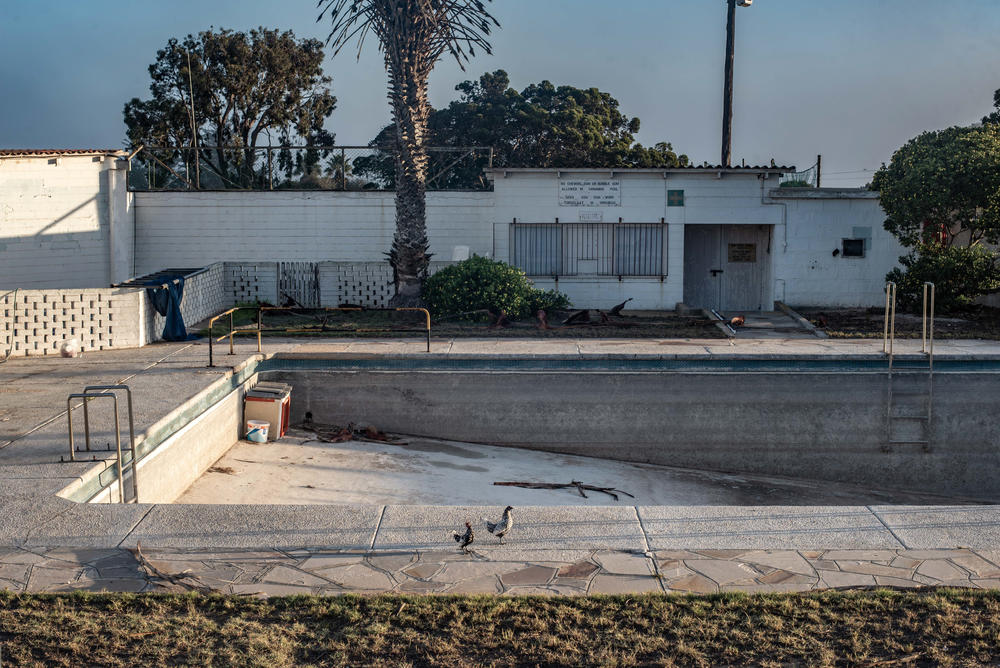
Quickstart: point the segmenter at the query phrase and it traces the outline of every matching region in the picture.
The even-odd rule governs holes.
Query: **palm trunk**
[[[389,305],[400,307],[420,305],[422,285],[428,271],[429,259],[426,220],[425,194],[428,158],[426,141],[429,110],[427,99],[427,77],[410,61],[404,61],[404,67],[390,66],[390,93],[396,130],[396,161],[395,165],[396,183],[396,230],[389,256],[394,276],[395,294]]]

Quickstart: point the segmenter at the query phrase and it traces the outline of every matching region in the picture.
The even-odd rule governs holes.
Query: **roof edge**
[[[879,199],[878,191],[873,191],[862,188],[823,188],[801,187],[772,188],[767,195],[772,199]]]
[[[763,173],[783,174],[797,171],[794,166],[734,166],[724,167],[716,165],[711,166],[641,168],[615,167],[602,167],[598,168],[586,167],[536,168],[489,168],[483,171],[493,174],[512,173],[611,173],[619,174],[636,173]]]
[[[106,149],[94,148],[92,149],[0,149],[0,158],[21,157],[49,157],[72,156],[99,156],[124,157],[129,154],[121,149]]]

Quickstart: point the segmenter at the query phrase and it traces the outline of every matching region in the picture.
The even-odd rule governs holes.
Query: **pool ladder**
[[[888,453],[895,449],[916,447],[925,452],[930,452],[933,409],[935,284],[925,281],[923,289],[922,330],[922,353],[926,359],[926,366],[908,366],[906,372],[896,372],[894,365],[894,351],[897,284],[890,282],[886,285],[886,298],[884,324],[883,352],[887,357],[887,392],[886,439],[881,451]]]
[[[126,384],[86,386],[82,393],[71,393],[67,399],[67,412],[70,461],[77,461],[77,450],[74,443],[74,435],[72,410],[72,399],[83,399],[85,451],[91,453],[91,425],[88,405],[92,399],[111,398],[114,408],[114,427],[116,446],[116,461],[119,501],[138,503],[137,463],[132,395],[131,390]],[[126,464],[123,459],[118,398],[116,391],[124,390],[127,394],[127,404],[129,431],[129,447],[130,459]],[[126,472],[131,476],[131,498],[127,498],[125,482]],[[62,455],[60,461],[66,461]],[[111,498],[109,490],[109,503]],[[97,457],[92,455],[92,460]]]

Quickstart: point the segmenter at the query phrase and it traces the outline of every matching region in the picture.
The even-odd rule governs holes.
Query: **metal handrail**
[[[889,358],[889,368],[891,372],[893,360],[893,346],[895,335],[895,327],[896,305],[897,287],[896,283],[891,281],[886,283],[886,294],[883,339],[883,354],[888,354]]]
[[[234,307],[217,315],[212,317],[209,321],[208,331],[209,347],[209,368],[214,366],[213,342],[215,341],[213,334],[213,330],[215,322],[226,315],[230,315],[230,330],[228,334],[219,337],[218,341],[220,341],[228,336],[230,340],[230,355],[234,355],[234,347],[233,336],[235,332],[233,324],[233,313],[239,310],[253,307]],[[258,341],[257,352],[261,352],[261,347],[260,334],[258,325]]]
[[[935,315],[935,284],[932,282],[924,282],[923,287],[922,339],[922,352],[929,355],[929,362],[932,369],[933,366],[934,323]],[[929,297],[930,308],[928,312],[928,295]]]
[[[257,353],[262,352],[262,333],[314,333],[320,331],[333,331],[361,333],[366,332],[420,332],[426,335],[426,352],[430,352],[431,317],[429,311],[422,307],[377,308],[345,307],[302,307],[245,306],[232,308],[210,318],[208,328],[209,356],[209,367],[214,367],[214,343],[228,338],[230,345],[230,355],[234,354],[233,336],[239,334],[257,334]],[[412,311],[424,313],[425,326],[421,329],[399,328],[394,329],[378,328],[363,328],[330,330],[311,328],[263,328],[262,317],[264,311],[293,311],[296,310],[356,312],[367,311]],[[242,310],[257,310],[256,327],[252,328],[235,329],[233,322],[233,313]],[[213,330],[215,322],[229,314],[229,331],[216,338]]]
[[[133,502],[138,503],[137,462],[135,439],[134,418],[131,389],[125,385],[108,385],[104,386],[87,386],[82,393],[72,393],[67,398],[68,437],[70,450],[70,462],[76,462],[76,455],[72,415],[72,399],[77,398],[83,398],[85,447],[87,452],[91,452],[90,436],[89,401],[94,398],[107,397],[113,399],[117,465],[120,498],[121,502],[125,503],[124,480],[124,469],[121,445],[120,417],[116,390],[125,390],[127,394],[127,404],[129,421],[130,451],[131,455]],[[61,461],[66,461],[61,457]]]
[[[129,386],[122,384],[98,385],[84,387],[84,394],[95,391],[106,392],[113,392],[124,390],[127,396],[127,406],[129,426],[129,446],[131,457],[133,502],[138,503],[138,493],[137,470],[138,459],[136,449],[132,392]],[[117,451],[119,476],[120,483],[123,469],[121,448],[119,444]],[[121,501],[125,503],[125,497],[121,496]],[[116,412],[116,429],[118,428]]]

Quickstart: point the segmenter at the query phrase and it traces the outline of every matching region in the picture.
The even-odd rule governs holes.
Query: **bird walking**
[[[502,546],[504,536],[510,531],[513,526],[512,506],[508,506],[504,509],[502,517],[499,522],[494,523],[483,517],[487,529],[490,533],[498,537]]]
[[[614,316],[619,316],[627,304],[634,299],[630,297],[623,302],[612,307],[613,308],[609,311],[609,315]]]
[[[459,546],[464,552],[468,552],[468,546],[474,542],[474,532],[470,522],[465,522],[466,531],[462,532],[458,531],[453,532],[452,536]]]

